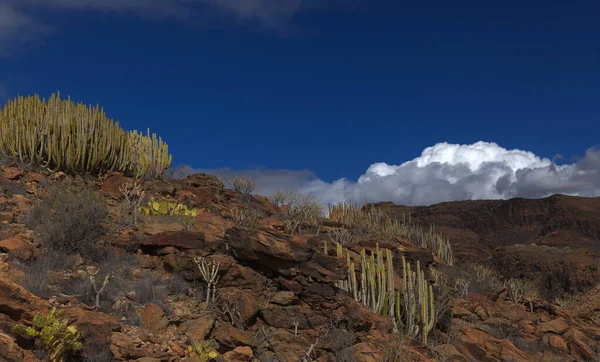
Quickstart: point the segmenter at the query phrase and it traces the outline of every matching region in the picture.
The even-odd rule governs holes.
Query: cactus
[[[196,359],[202,362],[208,361],[217,357],[218,355],[217,351],[208,343],[196,342],[192,346],[188,346],[188,352],[191,357],[196,357]]]
[[[13,334],[23,336],[34,338],[41,347],[48,352],[49,361],[54,362],[62,362],[68,354],[81,350],[82,346],[81,339],[81,335],[74,326],[68,324],[67,319],[61,318],[56,312],[56,308],[53,308],[50,314],[46,317],[39,314],[34,317],[32,326],[28,327],[21,324],[16,325],[13,329]]]
[[[119,127],[119,123],[109,119],[99,106],[89,107],[81,103],[77,104],[69,99],[62,100],[58,93],[51,95],[47,101],[36,95],[27,97],[20,96],[8,102],[0,111],[0,154],[33,164],[38,164],[52,171],[63,171],[69,173],[84,172],[94,174],[100,174],[110,171],[120,171],[137,178],[146,177],[160,177],[170,165],[172,157],[168,153],[168,145],[148,130],[147,135],[133,131],[128,132]]]
[[[405,334],[415,337],[420,337],[422,343],[427,345],[427,338],[435,323],[434,319],[435,315],[433,289],[426,280],[424,272],[421,268],[420,261],[416,261],[416,271],[412,270],[410,263],[402,255],[403,275],[403,285],[397,289],[395,285],[395,276],[393,264],[393,255],[390,249],[381,249],[377,243],[375,249],[367,257],[367,251],[362,249],[360,255],[360,275],[361,284],[358,285],[355,265],[347,254],[348,272],[348,279],[342,284],[353,298],[367,306],[371,312],[389,316],[394,322],[396,331],[403,327]]]
[[[148,215],[178,215],[190,217],[194,217],[198,215],[199,210],[196,208],[188,209],[187,205],[178,203],[176,201],[166,200],[157,200],[152,197],[145,207],[139,207],[139,212]]]
[[[387,239],[392,239],[396,237],[403,237],[419,247],[433,250],[434,254],[452,266],[454,262],[454,258],[449,240],[435,231],[433,225],[427,231],[412,222],[410,215],[408,217],[403,216],[401,220],[390,216],[381,209],[369,206],[361,208],[358,204],[338,203],[339,204],[329,206],[329,218],[331,221],[343,223],[349,228],[361,230],[375,236]]]

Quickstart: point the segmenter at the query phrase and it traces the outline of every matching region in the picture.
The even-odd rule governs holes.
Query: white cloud
[[[463,145],[440,143],[425,149],[419,157],[398,165],[389,165],[385,163],[374,163],[356,182],[342,179],[329,183],[322,181],[309,171],[302,172],[279,170],[243,172],[258,179],[260,188],[258,192],[262,194],[271,194],[274,190],[289,188],[310,193],[326,204],[342,201],[365,202],[391,201],[398,204],[411,205],[427,205],[447,201],[478,199],[506,199],[514,197],[539,198],[558,193],[573,195],[595,197],[600,196],[600,149],[590,148],[582,159],[572,164],[557,166],[550,159],[538,157],[531,152],[514,149],[508,150],[494,143],[479,142],[469,145]]]
[[[229,15],[242,22],[253,22],[268,28],[281,30],[290,19],[298,12],[332,0],[156,0],[0,0],[0,55],[5,55],[14,48],[24,46],[47,35],[54,29],[49,17],[44,17],[38,14],[51,10],[60,11],[79,10],[127,13],[138,16],[160,18],[174,18],[191,20],[217,11]]]

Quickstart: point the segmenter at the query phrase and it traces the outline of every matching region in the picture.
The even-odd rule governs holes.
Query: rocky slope
[[[75,296],[89,263],[76,257],[44,269],[37,236],[24,225],[29,211],[44,196],[43,189],[69,176],[21,170],[13,165],[0,170],[0,223],[0,361],[33,361],[43,358],[28,338],[16,337],[11,332],[16,323],[30,324],[36,313],[47,314],[53,306],[64,313],[83,335],[84,346],[78,359],[90,361],[199,361],[187,349],[195,341],[210,341],[218,352],[217,361],[590,361],[598,359],[595,347],[600,339],[600,326],[596,314],[600,307],[600,291],[590,288],[597,271],[588,268],[599,260],[592,251],[598,242],[600,200],[557,197],[541,200],[448,203],[425,208],[405,208],[387,204],[378,205],[398,214],[410,210],[417,221],[436,224],[441,232],[450,237],[458,256],[470,256],[528,276],[554,269],[551,256],[536,259],[541,244],[571,248],[571,254],[548,248],[549,255],[589,274],[580,288],[587,290],[578,307],[563,308],[542,298],[518,303],[511,301],[504,288],[491,293],[460,293],[453,287],[456,279],[467,276],[459,261],[454,268],[402,238],[392,242],[364,235],[345,247],[354,252],[373,249],[376,243],[393,251],[397,277],[402,276],[401,263],[395,262],[403,256],[414,265],[418,259],[439,292],[437,310],[442,314],[427,346],[393,331],[393,323],[386,317],[376,315],[336,286],[347,277],[346,260],[324,253],[324,243],[337,225],[325,222],[318,235],[308,225],[303,235],[288,235],[278,217],[280,211],[263,197],[253,196],[248,200],[265,215],[257,228],[247,228],[236,225],[234,213],[242,207],[241,197],[212,176],[197,174],[182,180],[143,182],[147,197],[162,196],[201,210],[189,230],[171,216],[147,216],[135,227],[130,227],[107,239],[107,257],[94,265],[102,274],[113,273],[97,309],[92,300]],[[133,181],[117,173],[98,179],[75,178],[77,182],[94,187],[116,211],[121,201],[120,185]],[[219,267],[216,298],[206,300],[207,288],[197,262],[201,258]],[[449,286],[443,290],[440,276],[434,276],[432,270],[439,270]],[[556,273],[557,283],[563,283],[564,276]]]

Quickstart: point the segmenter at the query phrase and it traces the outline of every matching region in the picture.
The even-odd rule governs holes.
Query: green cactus
[[[89,107],[81,103],[77,104],[69,99],[63,100],[59,94],[52,94],[47,101],[36,95],[27,97],[20,96],[8,102],[0,111],[0,154],[33,164],[38,164],[52,171],[63,171],[69,173],[83,172],[95,174],[100,174],[110,171],[120,171],[138,178],[145,177],[160,177],[170,165],[172,157],[168,152],[168,145],[148,130],[147,135],[133,131],[128,132],[122,129],[118,123],[107,117],[103,109],[98,106]]]
[[[395,274],[393,264],[393,255],[390,249],[381,249],[377,243],[375,249],[367,257],[367,251],[362,249],[360,255],[360,276],[361,284],[358,285],[355,265],[347,253],[348,275],[347,280],[342,284],[353,298],[367,306],[371,312],[388,316],[393,320],[397,330],[403,328],[405,334],[415,337],[420,337],[422,343],[427,344],[427,336],[433,328],[435,315],[433,289],[427,281],[418,259],[416,265],[416,271],[412,270],[410,263],[402,255],[403,275],[403,282],[401,288],[395,288]]]
[[[217,351],[207,342],[195,342],[192,346],[188,346],[188,352],[191,357],[196,357],[199,361],[204,362],[208,361],[217,357],[218,355]]]
[[[68,324],[67,319],[61,318],[56,312],[56,308],[53,308],[50,314],[45,317],[39,314],[34,317],[32,326],[28,327],[21,324],[16,325],[13,329],[13,334],[27,337],[34,338],[37,344],[48,352],[49,361],[54,362],[60,362],[64,361],[66,356],[74,352],[82,350],[81,335],[74,326]]]
[[[169,200],[157,200],[153,198],[147,203],[147,206],[139,208],[139,212],[148,215],[179,215],[189,217],[194,217],[198,215],[199,210],[196,208],[189,209],[186,204],[180,204],[175,201]]]

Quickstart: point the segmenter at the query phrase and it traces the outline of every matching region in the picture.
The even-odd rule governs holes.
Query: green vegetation
[[[74,326],[68,324],[67,319],[61,318],[56,312],[56,308],[53,308],[50,314],[46,317],[38,314],[34,317],[32,326],[28,327],[21,324],[16,325],[13,329],[13,334],[28,337],[34,338],[37,344],[48,353],[48,359],[52,362],[62,362],[70,353],[82,350],[81,335]]]
[[[192,346],[188,346],[188,352],[191,357],[196,357],[196,359],[202,362],[205,362],[209,360],[217,357],[218,355],[217,351],[208,343],[196,342]]]
[[[436,314],[434,301],[433,288],[426,280],[424,272],[420,267],[420,261],[416,261],[416,270],[412,271],[410,263],[407,263],[404,256],[402,256],[403,271],[403,283],[400,289],[395,287],[395,276],[393,264],[393,256],[391,250],[380,248],[378,244],[375,251],[371,251],[369,257],[366,250],[362,249],[360,256],[360,273],[357,277],[356,265],[351,259],[350,254],[346,251],[346,258],[348,266],[348,280],[339,282],[339,287],[347,291],[356,300],[367,306],[371,312],[390,317],[394,321],[397,330],[403,329],[405,334],[414,337],[420,337],[422,343],[426,346],[429,333],[433,328]],[[338,257],[344,257],[344,250],[341,244],[336,244],[336,252]]]
[[[126,131],[119,127],[119,123],[107,118],[103,108],[87,106],[82,103],[77,104],[69,99],[65,100],[60,99],[60,94],[52,94],[47,101],[36,95],[25,97],[20,96],[8,102],[0,111],[0,155],[17,158],[21,161],[40,165],[52,171],[63,171],[69,173],[84,172],[94,174],[100,174],[110,171],[120,171],[138,178],[146,177],[153,178],[160,177],[170,165],[172,156],[168,154],[168,145],[148,130],[147,135],[133,131]]]
[[[195,208],[189,209],[186,204],[181,204],[175,201],[169,200],[158,200],[151,198],[146,207],[139,207],[139,211],[144,214],[149,215],[177,215],[193,217],[197,216],[199,210]]]

